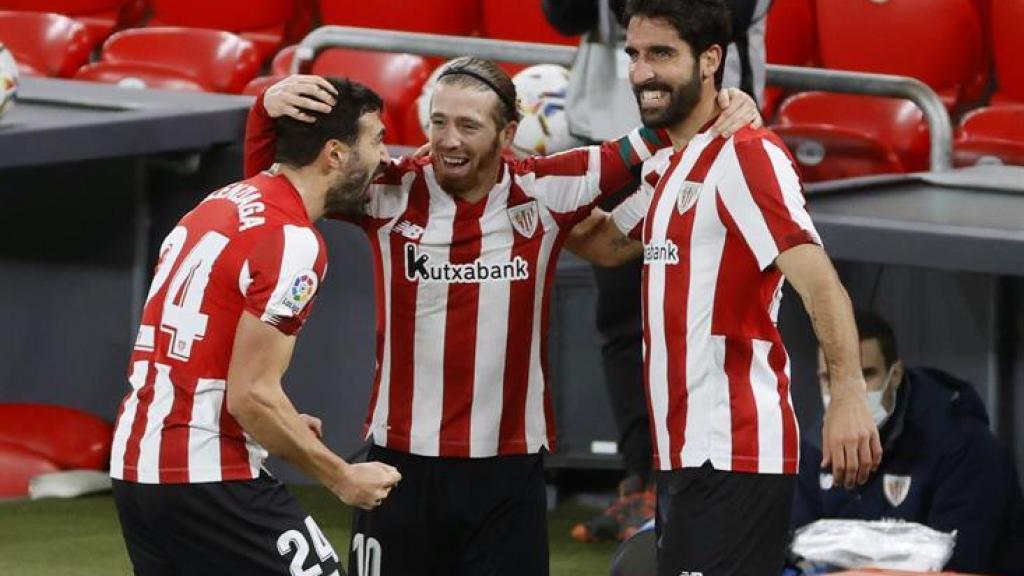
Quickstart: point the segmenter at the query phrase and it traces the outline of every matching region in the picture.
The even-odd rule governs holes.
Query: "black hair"
[[[274,120],[277,138],[275,161],[298,167],[306,166],[315,161],[326,142],[335,139],[350,145],[355,144],[359,136],[359,118],[366,113],[383,111],[384,105],[381,97],[368,87],[345,78],[329,77],[325,79],[332,84],[337,92],[335,99],[336,103],[330,112],[326,113],[303,110],[316,119],[313,123],[302,122],[289,117],[280,117]]]
[[[437,81],[437,85],[443,84],[470,87],[493,92],[497,95],[500,103],[494,117],[499,130],[509,123],[520,120],[520,114],[518,108],[516,87],[507,73],[493,61],[482,58],[466,56],[455,59],[446,64]]]
[[[720,90],[724,74],[726,53],[732,37],[731,12],[723,0],[628,0],[623,17],[623,26],[627,26],[632,17],[658,18],[664,19],[675,28],[680,38],[690,46],[695,59],[715,44],[721,47],[722,53],[721,61],[715,75],[715,87]]]
[[[890,325],[879,315],[871,310],[859,309],[854,312],[856,326],[859,334],[859,341],[877,340],[887,369],[893,365],[899,358],[894,332]]]

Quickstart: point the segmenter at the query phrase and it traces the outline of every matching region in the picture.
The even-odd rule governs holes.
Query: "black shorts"
[[[355,510],[348,571],[355,576],[545,576],[549,573],[543,457],[539,455],[505,456],[472,459],[417,456],[373,446],[367,458],[395,466],[402,475],[402,480],[380,507],[371,512]]]
[[[778,474],[754,474],[719,471],[706,464],[702,467],[657,472],[657,555],[659,576],[701,575],[706,576],[756,576],[781,574],[788,540],[790,510],[793,494],[794,476]]]
[[[137,576],[202,575],[290,576],[297,574],[317,573],[326,576],[343,575],[337,555],[313,520],[281,483],[263,473],[256,480],[187,484],[144,484],[113,480],[113,493],[129,555]]]

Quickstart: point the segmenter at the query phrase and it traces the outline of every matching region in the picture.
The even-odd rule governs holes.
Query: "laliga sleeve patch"
[[[319,282],[318,276],[313,270],[308,269],[297,272],[289,284],[280,301],[280,308],[283,308],[282,313],[286,310],[290,312],[292,316],[298,316],[307,304],[311,301],[317,290]]]

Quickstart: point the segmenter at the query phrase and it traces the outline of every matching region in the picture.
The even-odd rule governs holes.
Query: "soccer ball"
[[[512,147],[518,155],[546,155],[562,151],[581,145],[581,141],[571,135],[568,128],[568,118],[565,110],[567,89],[569,81],[569,72],[565,67],[545,64],[528,67],[514,76],[513,81],[516,87],[522,116]]]
[[[13,105],[17,91],[18,81],[18,68],[13,56],[3,43],[0,41],[0,119]]]

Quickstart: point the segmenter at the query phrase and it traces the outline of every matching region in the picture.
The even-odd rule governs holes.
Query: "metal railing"
[[[775,65],[768,65],[766,80],[769,85],[802,90],[816,90],[877,96],[905,98],[914,102],[923,112],[930,131],[930,170],[935,171],[944,171],[952,168],[952,126],[944,105],[936,93],[926,84],[910,77]]]
[[[298,71],[303,63],[311,61],[320,50],[331,47],[337,47],[405,53],[452,58],[469,55],[499,61],[529,64],[559,64],[567,67],[571,65],[576,52],[576,47],[549,44],[531,43],[457,36],[452,36],[339,26],[324,26],[314,30],[304,38],[300,44],[292,65],[292,72]]]
[[[311,61],[319,51],[332,47],[407,53],[452,58],[468,54],[498,61],[531,64],[549,63],[571,66],[576,51],[574,47],[544,44],[337,26],[325,26],[314,30],[301,41],[292,64],[292,71],[297,72],[305,62]],[[952,165],[952,126],[944,105],[935,92],[922,82],[908,77],[775,65],[768,65],[766,79],[769,85],[801,90],[816,90],[910,99],[922,110],[930,131],[930,170],[935,171],[949,170]]]

